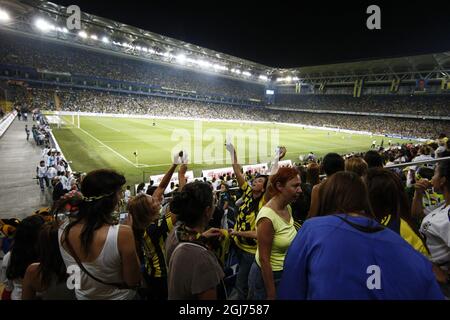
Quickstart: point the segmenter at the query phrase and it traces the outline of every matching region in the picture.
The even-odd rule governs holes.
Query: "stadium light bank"
[[[216,63],[212,63],[206,60],[200,59],[195,59],[188,57],[183,53],[178,54],[177,56],[173,56],[170,52],[159,53],[152,49],[140,46],[134,46],[124,42],[122,43],[113,41],[112,43],[119,46],[136,50],[144,53],[161,55],[169,59],[175,58],[175,60],[178,64],[183,65],[190,64],[198,66],[205,69],[214,69],[214,71],[229,71],[234,74],[241,75],[246,78],[252,77],[254,75],[248,71],[242,71],[237,68],[232,68],[231,70],[227,67]],[[39,31],[46,33],[50,31],[58,31],[64,33],[68,33],[67,28],[60,28],[42,18],[37,18],[34,24]],[[100,40],[96,34],[88,35],[85,30],[78,31],[78,36],[83,39],[89,38],[96,41]],[[0,8],[0,22],[6,22],[10,20],[9,14],[4,10]],[[260,75],[258,79],[265,82],[271,81],[266,75]],[[103,36],[100,41],[105,44],[110,43],[109,37]],[[294,81],[299,79],[293,78]],[[291,78],[287,81],[290,82]],[[286,78],[282,80],[288,80]]]
[[[0,8],[0,23],[5,22],[9,22],[11,19],[8,13],[4,10]]]
[[[54,31],[56,30],[56,27],[52,24],[45,20],[41,18],[37,18],[35,21],[35,25],[39,30],[43,32]]]
[[[84,31],[80,31],[78,34],[81,38],[86,39],[88,36],[86,32]]]

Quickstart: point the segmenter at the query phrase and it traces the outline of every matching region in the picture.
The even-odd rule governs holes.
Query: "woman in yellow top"
[[[429,258],[429,252],[421,236],[411,218],[411,211],[408,199],[404,188],[400,178],[393,172],[389,170],[381,168],[370,168],[365,179],[368,190],[370,202],[377,221],[398,234],[416,250]]]
[[[294,226],[294,222],[289,204],[296,200],[301,192],[300,177],[296,169],[284,167],[279,169],[278,172],[270,177],[268,192],[269,200],[265,206],[261,208],[256,219],[257,249],[254,262],[250,270],[249,277],[249,298],[253,300],[275,299],[276,295],[276,288],[281,278],[285,256],[288,248],[296,235],[296,230]]]

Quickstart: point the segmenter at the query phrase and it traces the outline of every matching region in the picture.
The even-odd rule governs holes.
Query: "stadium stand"
[[[223,119],[269,121],[310,125],[372,132],[380,134],[396,134],[406,137],[417,137],[429,139],[436,138],[439,134],[448,130],[448,121],[434,120],[418,120],[399,118],[388,118],[351,115],[329,114],[316,114],[312,113],[277,110],[259,107],[241,107],[224,104],[157,97],[105,93],[93,91],[60,91],[56,92],[59,108],[55,104],[55,90],[32,89],[31,94],[31,102],[24,100],[17,101],[18,104],[29,104],[31,108],[38,108],[42,110],[80,111],[84,112],[126,114],[136,114],[171,117],[177,114],[186,117],[195,117],[207,119]]]
[[[353,96],[337,95],[295,95],[279,94],[276,98],[276,105],[292,108],[301,109],[325,110],[363,112],[380,113],[391,113],[417,115],[446,116],[450,116],[450,95],[428,95],[424,96],[402,95],[369,95],[363,96],[356,100]]]
[[[214,75],[196,72],[180,68],[138,60],[125,56],[115,56],[111,54],[96,52],[86,49],[20,36],[16,34],[12,35],[1,32],[0,60],[4,70],[11,69],[18,66],[29,69],[28,75],[30,79],[39,80],[38,72],[60,74],[60,79],[69,74],[75,76],[86,76],[89,82],[104,79],[144,84],[156,87],[161,87],[207,95],[218,95],[241,99],[262,99],[264,94],[264,86],[252,83],[225,78]]]

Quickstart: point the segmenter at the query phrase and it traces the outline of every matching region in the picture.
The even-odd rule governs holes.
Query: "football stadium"
[[[0,0],[0,300],[264,300],[268,299],[289,300],[440,300],[450,298],[450,141],[450,51],[289,68],[273,67],[196,45],[93,14],[42,0]]]

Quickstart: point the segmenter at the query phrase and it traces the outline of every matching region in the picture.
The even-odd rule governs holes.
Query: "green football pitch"
[[[80,116],[80,128],[72,124],[72,116],[63,116],[65,124],[59,128],[52,124],[54,135],[67,160],[71,161],[72,170],[86,172],[100,168],[112,168],[124,174],[129,185],[147,181],[149,176],[164,173],[168,168],[172,160],[172,151],[183,148],[189,155],[189,170],[194,170],[195,177],[200,177],[202,169],[230,167],[230,157],[224,146],[226,139],[239,136],[233,140],[242,164],[255,164],[269,161],[277,145],[287,146],[286,158],[298,163],[300,155],[307,155],[310,151],[319,156],[332,152],[342,153],[368,151],[374,139],[379,145],[384,138],[384,146],[387,146],[389,138],[378,136],[362,135],[299,127],[280,124],[266,124],[180,120],[155,120],[155,127],[152,119],[97,117]],[[398,139],[390,139],[394,143],[406,141]]]

